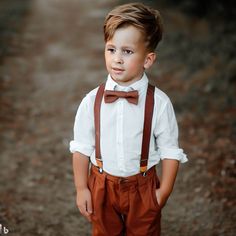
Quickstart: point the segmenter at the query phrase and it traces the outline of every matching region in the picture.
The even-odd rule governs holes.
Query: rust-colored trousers
[[[104,172],[101,175],[96,167],[92,165],[89,181],[89,187],[92,195],[93,209],[94,211],[92,216],[93,236],[160,236],[160,231],[161,209],[158,204],[155,193],[155,189],[159,187],[159,181],[154,167],[147,171],[147,175],[145,176],[139,174],[125,178],[112,176]]]

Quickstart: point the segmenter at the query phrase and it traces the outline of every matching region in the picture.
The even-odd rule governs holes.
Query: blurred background
[[[104,64],[103,54],[104,46],[102,29],[104,17],[114,6],[132,1],[104,0],[1,0],[0,5],[0,178],[0,224],[9,230],[9,235],[22,236],[86,236],[91,234],[91,225],[81,217],[75,203],[75,190],[73,180],[71,156],[68,149],[69,142],[72,138],[72,132],[75,113],[82,98],[90,91],[106,79],[107,73]],[[189,162],[181,166],[174,191],[163,211],[162,231],[165,236],[234,236],[236,231],[235,187],[236,179],[236,155],[235,146],[236,132],[235,87],[236,61],[235,6],[234,1],[212,0],[163,0],[157,1],[145,0],[141,2],[159,9],[163,17],[165,30],[164,38],[157,50],[158,60],[148,72],[151,82],[168,94],[173,103],[179,125],[180,145],[188,155]]]

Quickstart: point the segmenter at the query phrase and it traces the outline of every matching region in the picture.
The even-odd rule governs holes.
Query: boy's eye
[[[115,49],[113,48],[109,48],[106,50],[112,53],[116,52],[115,51]]]
[[[128,54],[133,54],[133,51],[129,50],[130,49],[127,49],[123,51],[125,52],[123,53]]]

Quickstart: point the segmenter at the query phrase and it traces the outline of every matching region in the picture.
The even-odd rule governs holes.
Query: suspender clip
[[[103,170],[100,166],[98,170],[101,175],[103,172]]]
[[[143,177],[146,177],[147,174],[146,171],[142,173]]]

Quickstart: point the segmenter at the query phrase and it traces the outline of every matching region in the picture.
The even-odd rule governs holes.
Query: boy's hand
[[[160,184],[160,188],[156,189],[156,195],[158,203],[161,208],[166,204],[167,200],[170,195],[172,191],[177,173],[179,165],[179,161],[167,158],[162,161],[162,175]]]
[[[90,223],[91,221],[91,215],[93,211],[92,206],[91,194],[89,189],[87,188],[83,188],[85,189],[77,190],[77,195],[76,202],[79,209],[82,215],[86,217]]]

